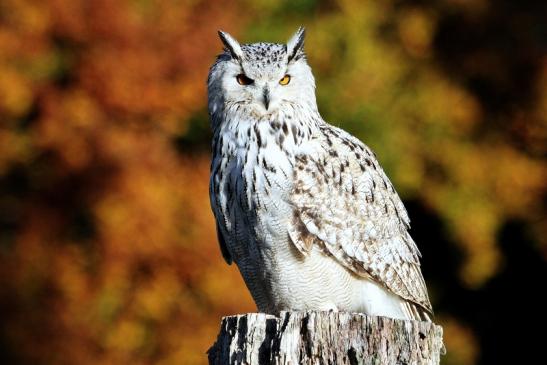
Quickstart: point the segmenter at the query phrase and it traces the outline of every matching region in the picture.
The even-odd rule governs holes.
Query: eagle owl
[[[228,263],[235,261],[260,311],[274,314],[284,310],[329,310],[355,312],[405,319],[429,320],[432,310],[420,266],[420,253],[409,233],[409,217],[399,197],[370,148],[348,133],[327,123],[319,114],[315,94],[315,81],[303,50],[305,31],[301,27],[286,44],[258,43],[241,45],[227,33],[220,31],[219,36],[225,48],[211,68],[208,78],[208,106],[213,134],[210,185],[210,198],[222,254]]]

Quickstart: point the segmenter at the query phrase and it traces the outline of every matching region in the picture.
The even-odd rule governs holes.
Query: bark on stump
[[[368,364],[418,364],[437,365],[444,350],[442,339],[442,328],[434,323],[378,317],[355,313],[309,311],[311,312],[281,312],[279,317],[262,313],[251,313],[226,317],[222,319],[221,328],[216,342],[208,351],[209,364],[280,364]]]

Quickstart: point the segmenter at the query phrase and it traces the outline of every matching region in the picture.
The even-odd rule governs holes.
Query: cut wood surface
[[[209,364],[327,364],[401,364],[421,364],[434,365],[439,364],[441,354],[444,350],[442,339],[442,327],[430,322],[413,321],[371,316],[358,313],[332,312],[281,312],[279,317],[262,313],[252,313],[230,316],[222,319],[220,332],[216,342],[208,351]]]

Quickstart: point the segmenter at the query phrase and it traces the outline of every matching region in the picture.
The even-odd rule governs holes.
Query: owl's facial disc
[[[259,112],[266,113],[274,111],[280,105],[279,101],[283,101],[284,90],[291,81],[291,75],[285,74],[281,79],[271,78],[260,78],[257,80],[252,79],[243,73],[241,73],[236,75],[236,80],[242,88],[242,92],[248,95],[248,100],[255,105]]]
[[[288,62],[283,48],[279,44],[279,48],[284,52],[279,55],[279,62],[268,62],[270,54],[266,53],[264,58],[255,56],[255,59],[244,58],[241,63],[234,63],[232,71],[227,79],[229,87],[226,94],[235,100],[238,104],[247,106],[248,110],[259,116],[264,116],[277,113],[280,109],[285,112],[290,108],[314,101],[314,84],[310,69],[304,59]]]
[[[238,75],[237,79],[241,89],[241,93],[245,98],[246,104],[252,107],[253,111],[261,115],[275,113],[279,108],[283,108],[285,103],[293,101],[294,96],[290,89],[290,76],[286,75],[273,77],[252,79],[248,76],[242,77]]]
[[[306,61],[294,57],[286,45],[269,43],[254,43],[231,47],[241,52],[230,51],[231,59],[226,65],[225,91],[226,101],[236,103],[240,105],[245,105],[247,110],[258,116],[276,113],[279,109],[283,109],[286,103],[297,102],[297,92],[298,81],[310,81],[299,77],[297,64]],[[302,82],[298,91],[302,94]]]
[[[265,43],[241,44],[228,34],[224,32],[218,32],[224,46],[224,53],[220,55],[210,72],[209,83],[209,102],[212,113],[223,110],[228,110],[237,114],[241,117],[257,118],[262,121],[264,116],[269,120],[278,113],[289,115],[305,109],[309,112],[317,111],[315,96],[315,82],[303,50],[304,42],[304,29],[300,28],[286,44]]]

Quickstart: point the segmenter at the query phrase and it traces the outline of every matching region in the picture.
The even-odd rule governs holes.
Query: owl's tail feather
[[[406,300],[402,302],[403,310],[407,316],[408,319],[432,322],[432,313],[415,303]]]

